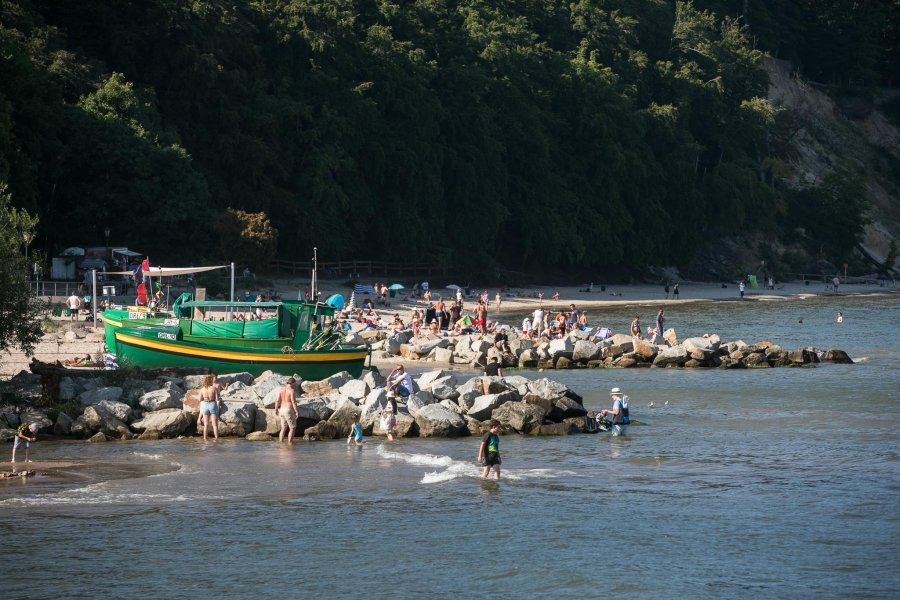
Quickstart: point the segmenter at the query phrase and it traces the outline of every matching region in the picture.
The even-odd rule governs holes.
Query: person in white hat
[[[22,423],[17,429],[12,452],[11,464],[16,462],[16,451],[20,445],[25,445],[25,462],[31,462],[30,457],[30,444],[36,441],[36,434],[39,428],[39,424],[35,422],[31,423]]]
[[[628,413],[627,398],[617,386],[611,390],[610,394],[613,400],[613,406],[612,410],[603,409],[600,413],[601,418],[607,415],[612,416],[612,426],[611,430],[612,434],[617,436],[625,434],[625,426],[628,422]]]

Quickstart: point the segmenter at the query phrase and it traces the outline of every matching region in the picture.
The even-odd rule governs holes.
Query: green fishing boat
[[[193,297],[191,293],[182,293],[176,300],[171,311],[163,310],[157,310],[143,306],[121,306],[108,308],[97,314],[104,325],[104,338],[108,352],[116,354],[115,331],[124,327],[157,326],[168,326],[177,325],[181,305],[185,302],[191,301]]]
[[[263,303],[238,302],[192,301],[182,303],[178,309],[184,315],[195,311],[205,316],[214,309],[227,309],[229,316],[247,309],[274,309],[274,317],[253,321],[234,320],[222,321],[183,317],[160,324],[129,324],[113,329],[119,366],[160,367],[207,367],[217,372],[244,371],[257,375],[267,370],[287,374],[298,374],[307,379],[321,379],[344,369],[354,376],[361,375],[369,348],[343,347],[341,333],[330,328],[336,309],[323,304],[291,301]]]

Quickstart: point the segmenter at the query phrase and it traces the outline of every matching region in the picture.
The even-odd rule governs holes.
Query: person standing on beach
[[[679,297],[679,291],[678,284],[677,282],[673,284],[672,293],[673,299],[677,300]]]
[[[203,427],[203,435],[204,441],[208,441],[208,429],[211,422],[215,439],[218,439],[219,392],[219,387],[216,381],[217,378],[215,374],[210,374],[205,377],[200,392],[200,413],[198,425],[202,423]]]
[[[297,414],[298,414],[295,397],[296,392],[295,387],[295,379],[291,376],[282,389],[276,401],[275,410],[281,421],[281,429],[279,435],[279,441],[283,442],[286,431],[288,431],[288,443],[292,443],[295,432]]]
[[[500,292],[498,291],[495,296],[496,309],[498,311],[496,312],[500,312],[502,301],[502,297]]]
[[[14,439],[14,443],[12,451],[11,463],[16,463],[16,451],[20,445],[25,445],[25,463],[33,462],[30,459],[30,444],[36,442],[36,433],[39,428],[39,424],[35,422],[32,423],[22,423],[18,428]]]
[[[441,296],[439,296],[436,304],[435,305],[435,317],[437,320],[440,328],[443,329],[444,327],[445,304]]]
[[[740,298],[744,300],[745,290],[745,284],[743,280],[741,280],[739,284],[739,288]]]
[[[482,478],[487,478],[492,467],[495,469],[495,480],[500,480],[500,469],[501,461],[499,453],[499,422],[491,419],[489,432],[484,435],[480,444],[476,460],[484,466],[482,474]]]
[[[664,289],[665,295],[665,299],[667,299],[669,298],[669,294],[670,290],[668,279],[665,283]]]
[[[67,306],[70,310],[71,320],[76,321],[78,320],[78,312],[81,305],[81,300],[77,294],[73,291],[71,295],[67,298],[66,303]]]
[[[386,433],[388,441],[393,441],[393,432],[396,425],[396,416],[398,411],[396,397],[390,393],[387,398],[386,404],[382,412],[382,426]]]
[[[486,302],[480,302],[476,309],[476,313],[477,325],[482,336],[487,332],[487,306]]]

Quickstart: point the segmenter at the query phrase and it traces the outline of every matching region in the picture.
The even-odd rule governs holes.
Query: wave
[[[866,357],[864,356],[862,357],[854,358],[853,361],[855,364],[858,363],[868,362],[870,359],[870,357]]]
[[[164,458],[164,456],[160,454],[156,454],[134,451],[132,455],[143,458],[146,458],[152,460],[160,460]]]
[[[377,454],[390,460],[398,460],[415,466],[443,467],[445,470],[427,472],[422,476],[421,483],[426,484],[447,482],[462,477],[481,478],[483,467],[473,462],[456,460],[449,456],[422,454],[405,453],[389,450],[382,444],[377,447]],[[535,479],[549,479],[564,476],[577,476],[576,472],[570,471],[545,468],[537,468],[533,469],[506,469],[502,470],[504,478],[512,480]]]
[[[157,503],[164,502],[181,502],[189,500],[188,496],[159,493],[116,492],[105,489],[108,482],[100,482],[83,487],[67,490],[52,494],[24,497],[12,498],[0,501],[0,506],[41,506],[64,505],[92,505],[129,504],[149,502]]]

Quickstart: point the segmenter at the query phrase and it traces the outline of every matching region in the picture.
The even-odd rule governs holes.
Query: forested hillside
[[[835,165],[836,180],[801,183],[792,169],[791,122],[767,97],[769,79],[761,63],[767,55],[792,61],[801,75],[855,95],[900,83],[900,0],[751,0],[676,2],[665,0],[234,0],[94,0],[87,2],[7,0],[0,5],[0,182],[7,181],[13,204],[41,217],[37,244],[49,254],[71,244],[103,244],[103,228],[111,227],[113,243],[130,245],[161,258],[199,260],[242,259],[218,241],[216,221],[226,208],[267,213],[278,234],[278,256],[305,260],[314,245],[324,257],[427,260],[458,267],[640,267],[663,264],[688,265],[712,239],[748,234],[789,241],[799,225],[833,264],[848,259],[865,223],[864,177],[852,163]],[[884,166],[900,180],[900,163],[893,157]]]

